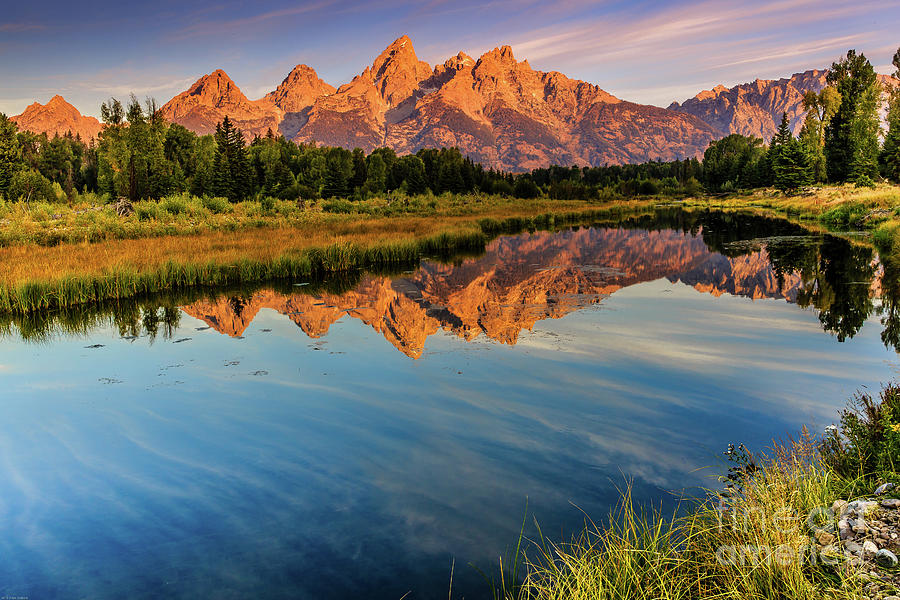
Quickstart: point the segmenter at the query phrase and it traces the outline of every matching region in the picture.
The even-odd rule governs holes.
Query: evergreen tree
[[[355,190],[364,186],[367,179],[366,156],[362,149],[357,148],[353,150],[352,157],[353,174],[350,180],[350,187]]]
[[[785,192],[794,191],[811,183],[812,179],[807,155],[799,141],[791,137],[780,146],[775,162],[773,166],[774,174],[774,186],[778,189]]]
[[[216,149],[212,165],[212,181],[210,182],[213,193],[218,196],[226,197],[233,202],[241,201],[247,198],[252,190],[252,183],[251,170],[242,133],[226,115],[221,124],[217,124],[215,136]]]
[[[25,166],[19,141],[16,134],[17,128],[16,124],[7,118],[6,114],[0,113],[0,196],[9,198],[8,189],[15,173]]]
[[[853,181],[863,176],[875,176],[877,168],[878,136],[879,127],[877,111],[878,98],[880,89],[874,69],[863,54],[850,50],[845,58],[833,64],[827,76],[827,81],[840,95],[840,104],[825,129],[825,151],[828,179],[834,182]]]

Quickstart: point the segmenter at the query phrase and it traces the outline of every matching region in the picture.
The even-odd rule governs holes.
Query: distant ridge
[[[52,137],[57,134],[64,135],[69,132],[80,137],[86,142],[97,137],[102,128],[102,124],[96,118],[83,115],[60,95],[55,95],[44,105],[36,102],[27,107],[23,113],[11,117],[12,121],[16,122],[19,129],[40,133],[45,133]]]

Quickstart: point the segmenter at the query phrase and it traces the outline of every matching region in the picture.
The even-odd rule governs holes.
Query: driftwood
[[[123,197],[119,197],[116,202],[113,206],[115,210],[117,215],[121,217],[126,217],[134,214],[135,210],[132,204],[128,199]]]

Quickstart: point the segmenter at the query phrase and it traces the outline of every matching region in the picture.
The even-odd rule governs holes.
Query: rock
[[[848,514],[853,514],[863,516],[873,508],[878,505],[876,501],[856,500],[848,503],[845,512]]]
[[[859,518],[849,523],[854,533],[861,535],[867,533],[868,529],[866,522],[863,518]]]
[[[114,209],[117,215],[121,217],[126,217],[131,215],[135,212],[134,208],[132,204],[128,199],[119,197],[117,201],[113,206]]]
[[[890,499],[885,499],[881,501],[881,506],[888,509],[900,509],[900,499],[892,498]]]
[[[527,61],[517,61],[508,45],[489,51],[478,60],[461,53],[436,68],[418,59],[410,39],[403,35],[351,81],[335,89],[321,80],[313,69],[299,64],[272,93],[259,100],[249,100],[221,69],[205,76],[160,108],[163,117],[202,134],[213,133],[215,124],[227,114],[248,140],[257,135],[265,136],[269,128],[293,141],[317,141],[329,146],[359,147],[369,152],[376,147],[388,146],[401,155],[424,147],[459,146],[462,153],[488,166],[522,171],[550,164],[616,164],[642,162],[652,159],[668,160],[701,154],[711,140],[721,137],[721,129],[685,112],[622,101],[598,87],[557,73],[533,70]]]
[[[835,515],[841,515],[844,510],[848,504],[848,502],[844,500],[839,499],[834,502],[832,506],[832,510]]]
[[[887,596],[882,600],[900,600],[900,597],[893,595],[889,596]]]
[[[838,528],[839,535],[842,540],[846,540],[854,537],[854,535],[851,527],[846,519],[840,519],[837,524]]]
[[[884,483],[877,488],[874,493],[877,496],[883,495],[892,490],[897,486],[893,483]]]
[[[879,548],[870,540],[866,540],[863,542],[862,549],[866,556],[874,556],[879,552]]]
[[[886,549],[880,549],[873,555],[877,564],[883,567],[890,568],[896,567],[898,564],[898,558],[894,553]]]
[[[834,535],[826,531],[820,531],[816,536],[818,543],[823,546],[828,546],[834,543],[835,539]]]
[[[845,550],[852,555],[861,556],[863,552],[863,547],[853,541],[847,541],[844,545]]]

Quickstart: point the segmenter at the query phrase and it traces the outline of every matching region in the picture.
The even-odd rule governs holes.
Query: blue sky
[[[461,50],[475,57],[500,44],[511,44],[517,57],[542,70],[556,70],[597,84],[621,98],[664,106],[720,83],[728,86],[758,78],[776,78],[809,68],[827,66],[849,47],[863,51],[880,72],[891,72],[890,59],[900,43],[900,0],[875,1],[789,0],[752,2],[651,0],[620,1],[447,0],[362,2],[341,0],[233,2],[185,2],[125,3],[49,1],[7,3],[0,18],[0,111],[15,115],[35,100],[46,102],[55,92],[63,95],[85,114],[97,114],[100,101],[112,95],[152,95],[162,103],[189,86],[197,77],[222,67],[251,99],[272,90],[296,63],[308,63],[328,82],[338,86],[359,72],[393,39],[408,33],[420,58],[434,65]]]

